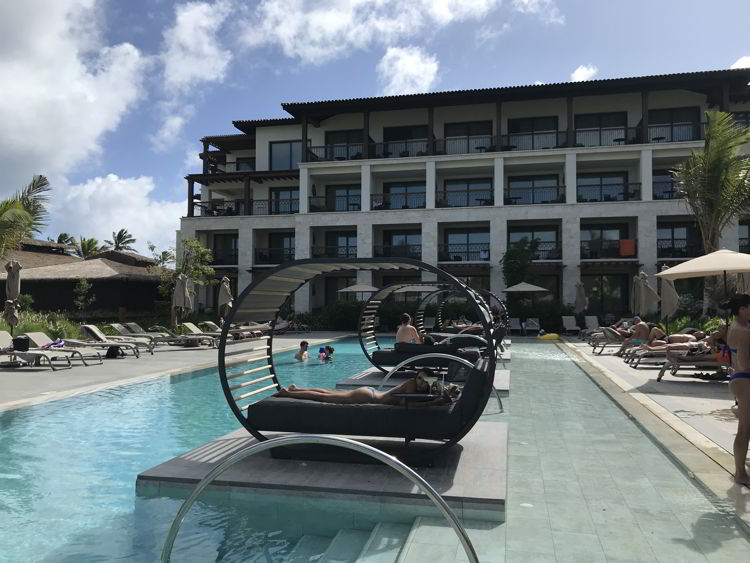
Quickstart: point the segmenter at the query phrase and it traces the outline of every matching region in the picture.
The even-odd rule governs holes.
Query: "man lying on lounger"
[[[299,388],[293,385],[282,389],[273,396],[277,397],[301,399],[334,404],[369,404],[404,405],[407,400],[393,395],[406,394],[430,393],[431,387],[425,377],[435,378],[434,372],[428,368],[421,368],[415,377],[387,391],[381,392],[372,387],[361,387],[351,390],[336,390],[316,388]],[[410,407],[423,407],[447,404],[458,395],[458,388],[454,385],[450,385],[441,393],[439,398],[427,401],[413,403]]]
[[[724,325],[707,337],[703,332],[699,331],[695,334],[700,336],[700,338],[682,338],[672,341],[671,339],[676,336],[684,337],[691,336],[686,334],[672,335],[668,336],[669,342],[661,340],[655,340],[650,344],[641,345],[640,349],[651,351],[662,351],[671,352],[688,351],[692,355],[698,355],[718,352],[726,344],[727,326]]]
[[[702,331],[697,331],[692,334],[680,333],[668,335],[658,327],[653,327],[649,333],[648,344],[652,346],[662,346],[668,344],[675,344],[688,343],[700,341],[706,338],[706,333]]]

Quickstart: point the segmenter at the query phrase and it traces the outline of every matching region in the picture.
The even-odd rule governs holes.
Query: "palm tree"
[[[34,175],[31,182],[17,192],[12,200],[20,203],[30,216],[31,221],[25,229],[25,236],[31,238],[36,234],[41,233],[46,225],[49,215],[46,206],[48,202],[51,189],[48,181],[46,177],[42,175]]]
[[[32,216],[26,211],[21,203],[13,199],[0,201],[0,258],[4,258],[8,251],[17,248],[20,244],[21,239],[24,238],[32,223]]]
[[[702,240],[705,254],[718,250],[721,237],[726,226],[740,216],[750,213],[750,159],[743,155],[739,155],[739,150],[750,141],[750,128],[739,127],[729,113],[710,111],[705,113],[707,118],[704,150],[693,154],[673,171],[678,189],[695,216]],[[704,287],[704,314],[708,308],[711,293],[707,283]]]
[[[75,254],[80,257],[86,259],[91,257],[108,248],[108,247],[99,245],[99,241],[94,238],[90,238],[80,237],[78,241],[75,244]]]
[[[55,242],[59,244],[63,244],[71,246],[75,246],[76,242],[74,236],[64,232],[59,234]]]
[[[105,243],[111,246],[114,250],[125,251],[134,251],[131,245],[135,243],[136,239],[125,229],[120,229],[117,233],[113,232],[112,235],[112,240],[105,240]]]

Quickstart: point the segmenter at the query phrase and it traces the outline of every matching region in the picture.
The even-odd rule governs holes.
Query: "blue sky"
[[[274,0],[247,3],[240,0],[182,1],[152,0],[28,0],[0,5],[0,73],[15,77],[0,100],[0,161],[5,195],[40,172],[49,176],[55,187],[50,236],[62,231],[104,239],[121,226],[131,230],[143,250],[148,239],[163,247],[172,246],[186,196],[184,174],[198,170],[199,137],[234,132],[231,120],[283,116],[280,102],[365,96],[431,90],[444,90],[727,68],[735,64],[750,66],[750,50],[746,30],[750,9],[748,0],[725,0],[710,4],[697,0],[632,0],[628,2],[597,0]]]

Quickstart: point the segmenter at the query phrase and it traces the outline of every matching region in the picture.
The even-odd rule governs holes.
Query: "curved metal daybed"
[[[268,397],[255,401],[263,393],[278,390],[282,387],[275,370],[273,359],[273,332],[245,358],[244,364],[228,373],[225,358],[229,327],[231,323],[243,320],[264,321],[277,318],[296,290],[319,275],[335,271],[390,270],[405,269],[426,271],[437,275],[440,280],[451,284],[473,302],[488,337],[492,339],[492,321],[488,311],[474,297],[474,292],[453,276],[429,264],[406,258],[379,259],[361,258],[344,260],[330,259],[309,259],[290,262],[270,270],[265,276],[255,279],[236,299],[223,327],[219,348],[219,370],[222,387],[231,410],[246,430],[259,440],[267,439],[263,432],[297,432],[402,438],[406,440],[424,439],[438,442],[435,447],[420,451],[420,457],[433,456],[457,443],[473,426],[479,418],[492,392],[495,368],[494,354],[478,360],[467,374],[459,397],[450,404],[420,409],[410,409],[399,406],[372,404],[344,405],[276,397]]]

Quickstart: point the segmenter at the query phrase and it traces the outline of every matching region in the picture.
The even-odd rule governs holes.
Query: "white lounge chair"
[[[525,327],[526,331],[534,331],[538,333],[541,330],[539,318],[527,318],[525,322]]]
[[[522,327],[519,318],[510,318],[510,328],[511,334],[513,331],[522,332]]]
[[[581,329],[577,326],[576,321],[574,316],[562,316],[562,321],[565,332],[569,334],[572,333],[578,335],[580,334]]]
[[[33,344],[35,349],[51,353],[68,354],[73,359],[80,359],[85,366],[89,365],[86,360],[97,360],[100,365],[104,362],[100,351],[95,348],[77,347],[72,347],[63,345],[62,347],[52,347],[54,340],[49,337],[46,333],[40,332],[27,332],[25,334]]]
[[[0,353],[8,356],[10,362],[17,366],[21,362],[29,366],[39,365],[43,366],[45,360],[48,366],[54,371],[61,369],[70,369],[72,366],[70,355],[60,352],[41,350],[35,348],[31,348],[25,352],[17,351],[13,349],[13,337],[6,331],[0,331]],[[61,367],[55,365],[54,361],[63,361],[66,363]]]
[[[120,351],[130,350],[135,357],[140,357],[139,346],[145,346],[153,355],[153,343],[144,339],[140,339],[121,337],[107,337],[99,328],[94,325],[83,324],[81,327],[82,332],[92,340],[67,340],[73,347],[80,346],[89,347],[104,348],[119,347]]]

